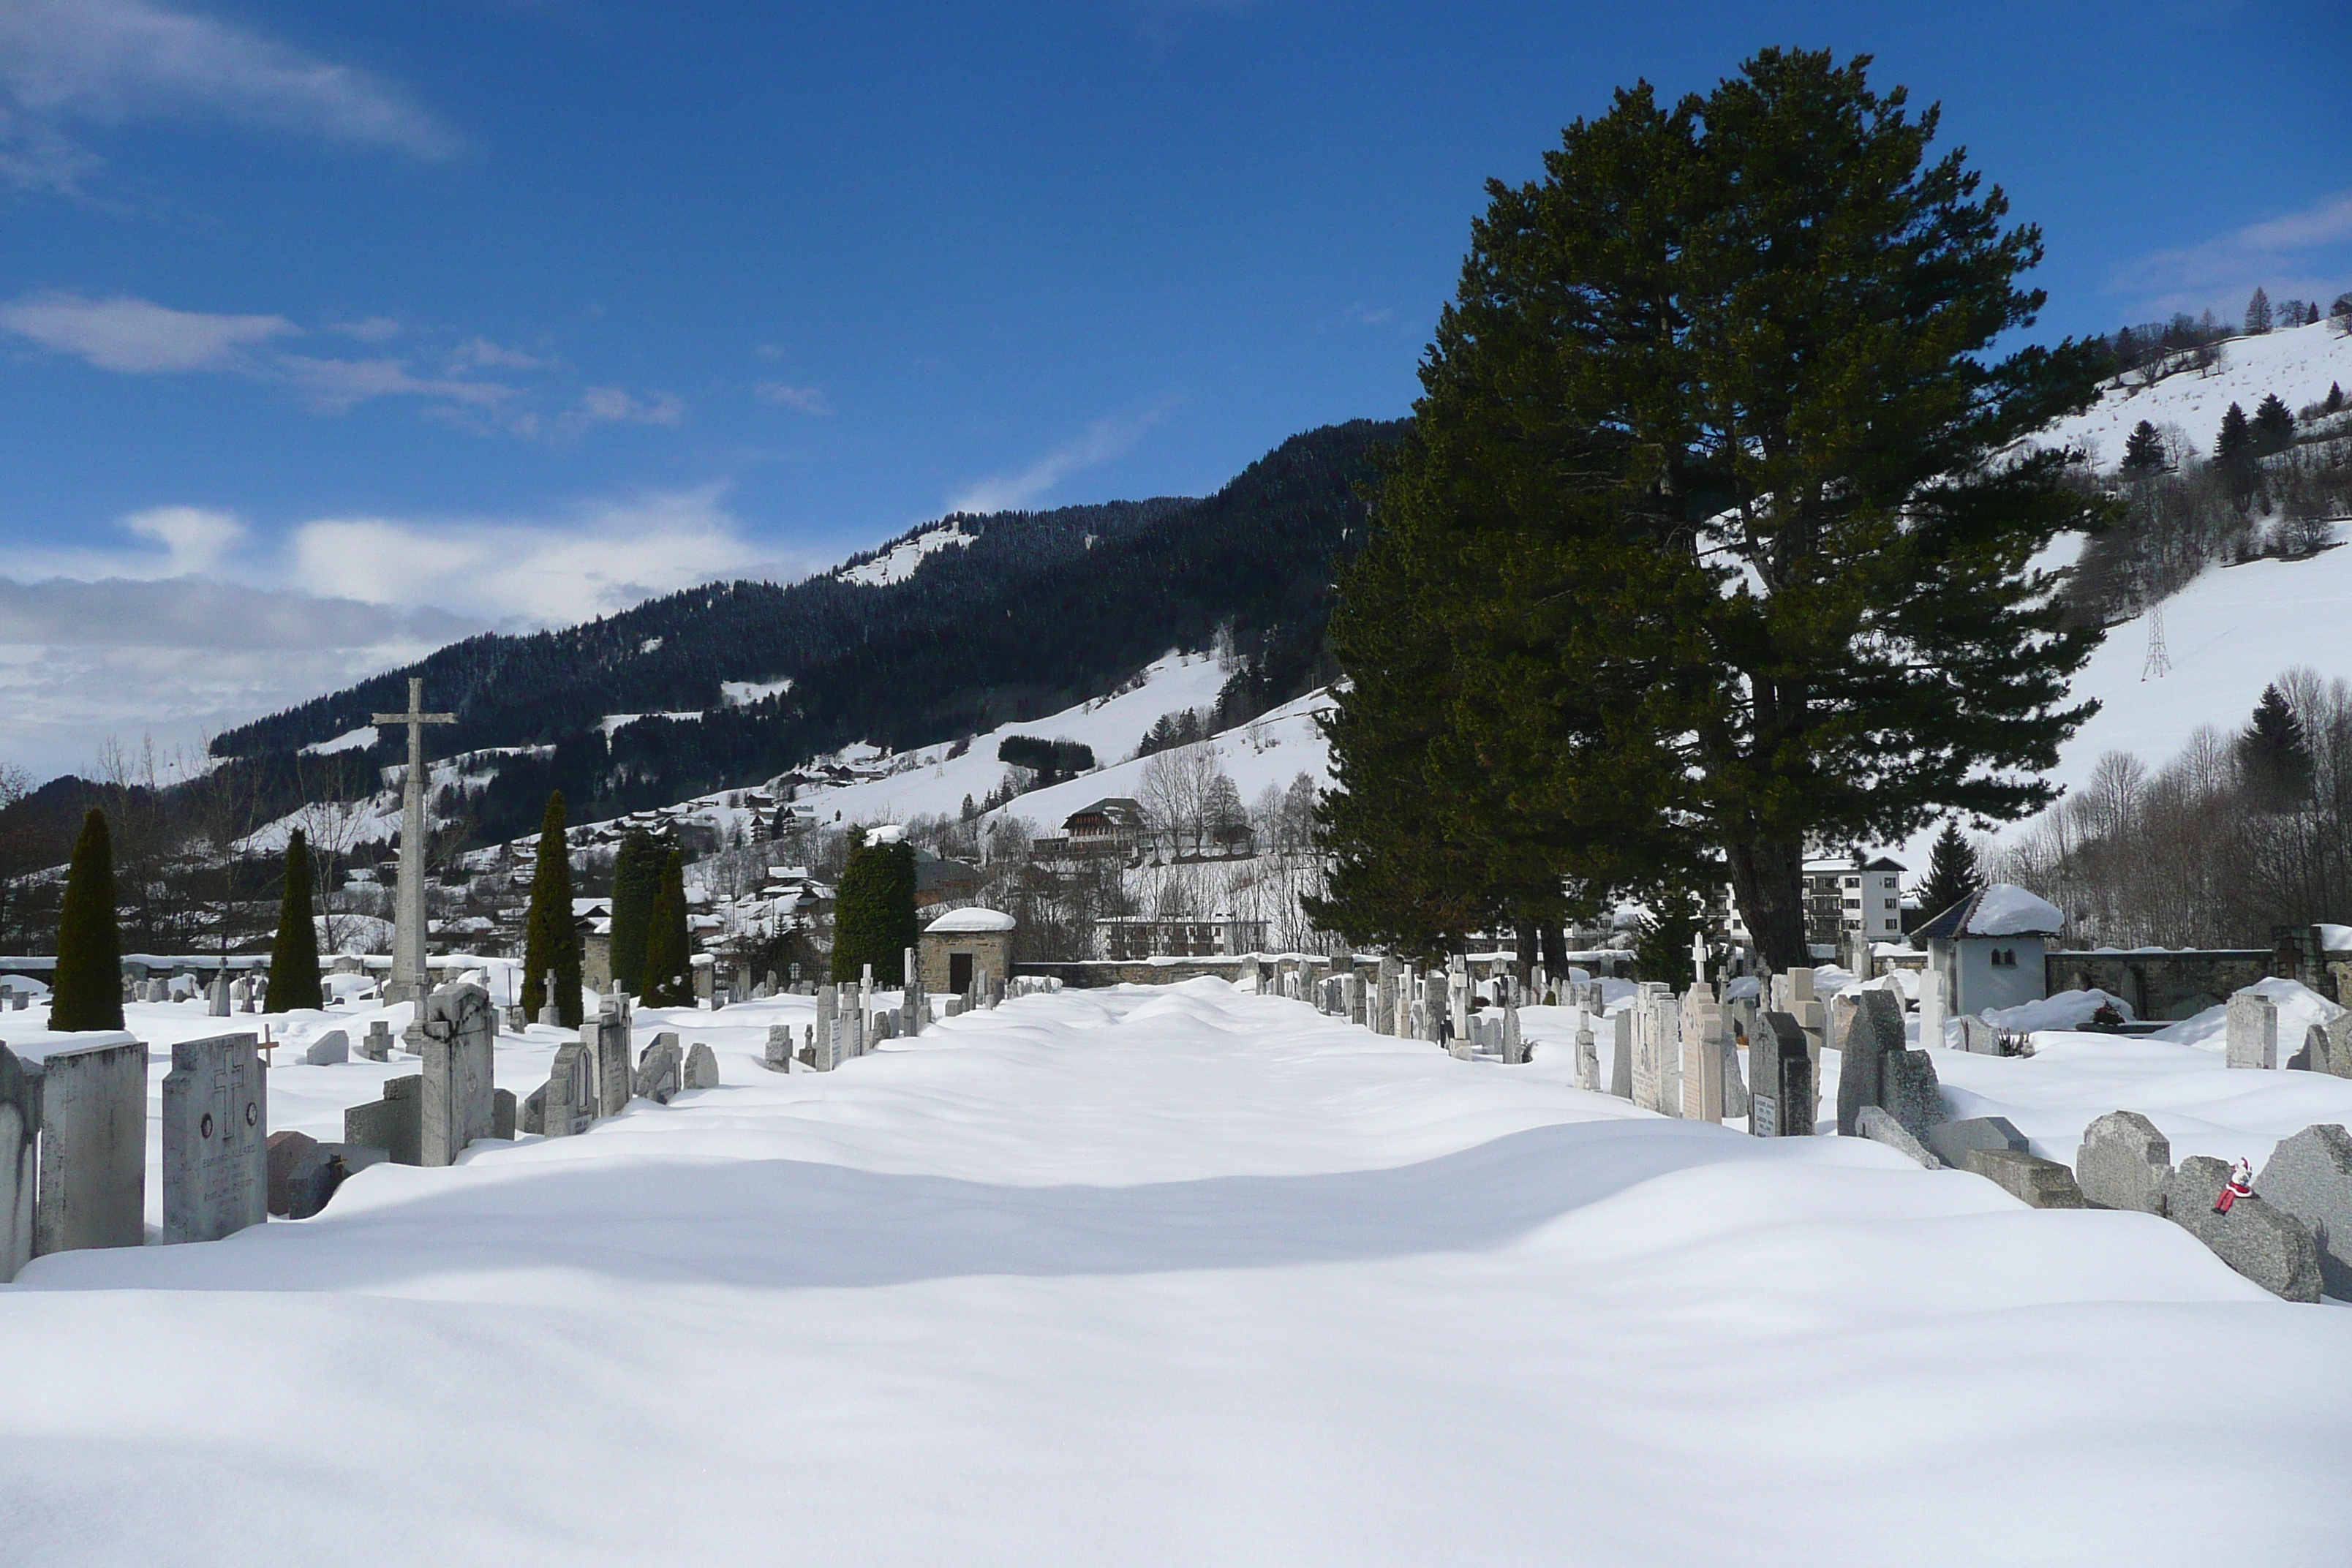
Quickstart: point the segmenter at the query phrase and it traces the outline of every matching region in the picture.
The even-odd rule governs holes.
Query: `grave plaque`
[[[89,1247],[135,1247],[144,1242],[144,1186],[148,1061],[145,1045],[132,1041],[68,1048],[49,1053],[42,1075],[40,1186],[35,1249],[39,1254]]]
[[[591,1026],[583,1028],[583,1043],[590,1042],[593,1028],[593,1070],[599,1096],[598,1113],[603,1116],[616,1115],[627,1106],[631,1086],[631,1027],[625,1016],[617,1007],[608,1006]]]
[[[719,1068],[712,1047],[703,1043],[696,1043],[689,1047],[685,1058],[683,1072],[683,1088],[689,1089],[706,1089],[718,1088],[720,1082]]]
[[[341,1029],[331,1029],[320,1036],[305,1049],[304,1061],[309,1065],[333,1065],[346,1063],[351,1056],[347,1032]]]
[[[163,1241],[173,1243],[215,1240],[267,1219],[267,1086],[254,1035],[247,1033],[180,1042],[173,1047],[173,1066],[162,1084]]]
[[[1856,1013],[1846,1029],[1842,1047],[1838,1103],[1838,1130],[1842,1136],[1858,1136],[1857,1117],[1864,1105],[1887,1106],[1886,1059],[1906,1049],[1904,1022],[1898,1002],[1885,989],[1858,993]]]
[[[665,1032],[658,1035],[643,1054],[633,1085],[635,1094],[666,1106],[680,1090],[682,1077],[682,1056],[676,1033]]]

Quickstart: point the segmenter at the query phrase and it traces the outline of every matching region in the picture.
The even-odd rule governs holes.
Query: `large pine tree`
[[[612,977],[627,994],[643,995],[647,940],[654,904],[661,884],[665,851],[650,833],[635,827],[626,833],[614,862],[609,946]]]
[[[555,985],[552,999],[562,1027],[579,1028],[583,1017],[581,945],[574,920],[564,797],[559,790],[551,794],[544,810],[526,921],[524,967],[520,1000],[534,1020],[548,1000],[547,981],[551,974]]]
[[[2213,454],[2215,461],[2224,464],[2243,464],[2253,456],[2253,438],[2249,419],[2241,405],[2234,402],[2228,406],[2219,426]]]
[[[2037,230],[2002,226],[2008,205],[1953,153],[1927,161],[1937,117],[1868,88],[1864,60],[1771,49],[1708,95],[1663,108],[1645,84],[1620,93],[1609,115],[1570,127],[1539,183],[1492,186],[1457,292],[1424,362],[1413,443],[1381,489],[1374,526],[1465,539],[1421,591],[1467,662],[1444,718],[1444,736],[1495,777],[1489,788],[1559,844],[1550,867],[1589,890],[1698,884],[1719,850],[1747,923],[1774,965],[1807,962],[1801,869],[1807,842],[1893,841],[1948,809],[2013,819],[2053,798],[2040,777],[2091,706],[2067,706],[2067,684],[2101,634],[2069,626],[2035,555],[2057,532],[2095,522],[2098,508],[2063,485],[2064,453],[2012,451],[2019,438],[2095,397],[2104,346],[2073,342],[1995,356],[1992,345],[2032,323],[2043,298],[2017,281],[2042,256]],[[1365,645],[1346,668],[1360,680],[1382,656]]]
[[[268,994],[272,1012],[324,1007],[319,956],[319,937],[313,916],[310,865],[305,834],[298,828],[290,835],[284,858],[284,883],[278,921],[272,950]]]
[[[648,916],[642,978],[647,1005],[658,1006],[692,1006],[696,1001],[691,963],[691,951],[681,853],[674,847],[667,851],[656,877],[656,891]]]
[[[870,842],[861,834],[853,834],[848,859],[837,891],[831,972],[835,982],[858,979],[866,964],[872,964],[877,984],[896,985],[903,982],[903,951],[916,942],[920,929],[915,904],[916,878],[912,847],[903,841]]]
[[[59,915],[49,1028],[64,1032],[122,1029],[123,1024],[120,946],[110,832],[102,811],[89,809],[72,851]]]

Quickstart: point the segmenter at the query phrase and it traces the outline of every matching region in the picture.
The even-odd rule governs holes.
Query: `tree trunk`
[[[1806,937],[1803,879],[1803,847],[1798,842],[1733,844],[1727,853],[1735,901],[1764,961],[1777,973],[1813,964]]]
[[[1557,984],[1566,984],[1568,966],[1566,959],[1566,932],[1563,926],[1556,922],[1546,922],[1539,928],[1540,933],[1542,962],[1548,976]]]
[[[1523,987],[1530,983],[1534,969],[1538,960],[1538,928],[1531,923],[1519,923],[1515,928],[1517,982]]]

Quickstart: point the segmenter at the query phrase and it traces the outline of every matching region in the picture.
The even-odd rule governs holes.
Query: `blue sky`
[[[798,574],[947,509],[1206,491],[1286,435],[1329,420],[1405,412],[1415,363],[1490,176],[1527,178],[1562,125],[1639,76],[1672,92],[1702,88],[1774,41],[1875,54],[1877,78],[1945,104],[1945,129],[2049,236],[2049,331],[2091,331],[2179,306],[2237,310],[2252,286],[2324,300],[2352,286],[2352,20],[2338,0],[2190,5],[1334,6],[1273,0],[971,7],[617,5],[614,0],[0,1],[0,754],[44,773],[81,765],[106,735],[178,743],[479,626],[569,619],[718,574]]]

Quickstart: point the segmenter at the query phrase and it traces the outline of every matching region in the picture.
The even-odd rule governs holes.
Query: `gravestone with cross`
[[[404,726],[407,729],[408,758],[404,791],[392,976],[383,998],[389,1003],[421,996],[426,983],[425,847],[424,725],[456,723],[456,714],[423,712],[421,678],[410,678],[408,712],[373,714],[371,722],[379,727]]]
[[[175,1043],[162,1090],[163,1242],[169,1243],[215,1240],[267,1218],[267,1092],[255,1035],[245,1032]]]

